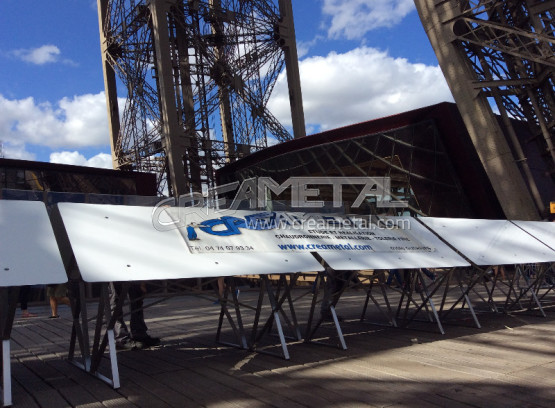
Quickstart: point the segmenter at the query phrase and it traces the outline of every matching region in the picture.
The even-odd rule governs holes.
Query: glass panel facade
[[[290,177],[389,177],[391,181],[392,200],[407,200],[409,204],[408,209],[398,208],[393,213],[406,214],[407,210],[414,215],[427,215],[451,217],[470,217],[472,213],[467,200],[440,139],[438,130],[433,120],[427,120],[416,124],[388,131],[316,145],[284,154],[280,154],[234,172],[232,177],[228,174],[224,182],[239,181],[253,177],[271,177],[280,184]],[[349,208],[360,192],[360,186],[343,186],[343,199],[345,203],[345,211],[349,212]],[[372,214],[384,213],[384,209],[376,207],[375,198],[369,196],[364,206],[350,212]],[[320,192],[318,200],[333,201],[333,187],[318,186]],[[274,199],[289,200],[289,189]]]
[[[0,159],[0,188],[7,189],[43,191],[70,192],[117,195],[157,195],[156,184],[156,175],[147,173],[130,172],[46,163],[6,159]]]

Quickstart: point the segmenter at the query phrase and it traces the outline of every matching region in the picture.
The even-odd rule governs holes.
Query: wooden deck
[[[458,315],[457,325],[446,325],[446,335],[441,335],[433,324],[423,323],[409,330],[361,323],[358,318],[363,304],[363,291],[348,290],[338,305],[337,312],[347,319],[342,324],[348,350],[295,341],[289,344],[290,360],[218,345],[214,342],[219,309],[208,300],[189,296],[171,298],[144,311],[150,333],[163,339],[162,345],[153,349],[118,352],[122,388],[115,390],[66,361],[71,329],[70,311],[62,306],[60,319],[48,319],[49,311],[46,305],[29,308],[40,317],[21,320],[17,311],[12,334],[13,407],[40,407],[51,408],[74,407],[321,407],[551,407],[555,406],[555,308],[547,308],[547,319],[534,312],[506,314],[480,313],[481,330],[473,327],[470,316]],[[333,345],[336,341],[331,325],[327,324],[318,333],[319,339]],[[306,321],[308,299],[302,298],[297,308],[300,322]],[[241,302],[254,303],[257,291],[243,289],[240,296]],[[370,318],[380,322],[384,317],[372,308]]]

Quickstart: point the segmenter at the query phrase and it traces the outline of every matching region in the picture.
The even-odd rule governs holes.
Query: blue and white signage
[[[384,252],[432,252],[436,249],[420,241],[411,231],[411,219],[380,221],[376,219],[362,218],[356,216],[304,213],[293,212],[224,210],[207,213],[205,209],[168,207],[154,214],[153,221],[156,228],[162,230],[178,229],[187,242],[189,250],[193,253],[242,252],[311,252],[332,251],[365,253]]]

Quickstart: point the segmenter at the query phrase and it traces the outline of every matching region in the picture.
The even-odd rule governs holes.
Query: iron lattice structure
[[[453,1],[415,0],[420,16],[450,87],[478,153],[508,217],[533,219],[545,213],[545,203],[554,197],[548,197],[538,186],[538,179],[533,173],[539,169],[546,173],[552,186],[555,179],[555,98],[554,91],[555,43],[554,29],[555,1],[522,0],[518,1],[479,0]],[[527,140],[517,137],[517,133],[511,124],[511,118],[515,118],[527,124],[530,136]],[[539,150],[542,163],[529,161],[530,143]],[[494,113],[499,115],[500,120],[496,120]]]
[[[295,138],[304,135],[304,126],[291,6],[290,0],[248,0],[98,0],[100,30],[107,101],[111,127],[114,168],[155,172],[158,176],[159,192],[176,196],[193,191],[200,191],[213,185],[215,169],[268,145],[269,140],[280,142],[294,138],[266,107],[279,75],[287,68]],[[125,97],[125,106],[121,115],[118,106],[118,94]]]

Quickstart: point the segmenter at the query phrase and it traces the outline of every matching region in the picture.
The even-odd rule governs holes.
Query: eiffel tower
[[[555,1],[524,0],[520,1],[473,0],[460,1],[414,0],[420,17],[474,145],[507,218],[518,219],[538,219],[546,214],[549,200],[554,200],[555,184],[555,97],[554,93],[555,43],[554,31]],[[526,138],[519,137],[515,122],[527,126],[528,134]],[[532,160],[528,157],[530,150],[538,150],[540,158]]]
[[[189,192],[201,192],[214,185],[216,171],[219,167],[274,143],[304,136],[305,130],[291,0],[97,0],[103,65],[114,168],[153,172],[158,174],[158,192],[176,197]],[[288,79],[293,135],[274,117],[266,106],[279,75],[285,71]]]

